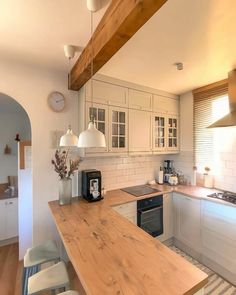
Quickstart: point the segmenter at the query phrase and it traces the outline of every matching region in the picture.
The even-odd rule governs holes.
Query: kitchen
[[[111,115],[105,118],[109,120],[105,126],[107,129],[107,149],[112,149],[104,152],[87,150],[89,151],[80,150],[79,153],[83,157],[83,153],[87,153],[80,165],[79,170],[96,169],[102,172],[102,184],[103,192],[108,191],[105,195],[105,200],[108,198],[110,190],[128,187],[143,184],[158,178],[158,171],[164,160],[172,160],[177,173],[185,176],[185,184],[193,183],[194,179],[194,172],[193,168],[196,164],[199,173],[200,183],[203,172],[198,164],[194,161],[194,152],[193,139],[194,128],[189,122],[193,122],[193,99],[192,90],[211,83],[222,80],[227,78],[227,73],[233,69],[232,65],[224,65],[225,68],[218,71],[213,71],[214,73],[203,79],[202,70],[197,73],[190,75],[187,68],[191,64],[187,57],[178,57],[176,52],[175,59],[162,58],[169,66],[169,82],[172,78],[171,87],[166,79],[162,79],[162,81],[154,87],[149,84],[145,79],[151,80],[152,79],[147,72],[137,76],[134,72],[138,72],[137,65],[132,64],[132,58],[125,69],[126,60],[121,62],[119,55],[123,58],[129,55],[124,51],[127,45],[135,57],[135,53],[134,48],[140,48],[141,53],[144,51],[140,44],[135,46],[135,37],[137,36],[138,41],[145,43],[143,37],[148,34],[145,31],[145,26],[152,24],[147,23],[140,31],[142,35],[135,35],[111,60],[110,69],[109,68],[109,61],[94,78],[94,94],[92,102],[89,93],[89,86],[87,91],[82,88],[79,93],[79,109],[83,108],[86,104],[91,107],[102,106],[106,114],[110,114],[112,110],[121,112],[122,111],[127,114],[131,113],[132,117],[128,115],[126,123],[121,122],[111,121]],[[33,133],[36,143],[33,147],[33,154],[37,154],[36,162],[33,161],[33,171],[35,171],[34,181],[34,204],[33,231],[35,232],[33,244],[36,245],[41,243],[47,239],[58,239],[57,233],[48,208],[47,202],[58,199],[58,183],[56,177],[48,163],[54,152],[49,145],[49,139],[44,137],[44,131],[41,125],[33,121]],[[230,191],[235,191],[232,173],[234,168],[232,159],[234,142],[232,138],[233,131],[224,131],[224,136],[226,139],[222,144],[222,134],[218,134],[218,146],[220,157],[217,168],[222,168],[221,171],[216,171],[215,185],[218,189]],[[64,130],[70,123],[75,134],[79,134],[87,128],[88,118],[85,112],[75,113],[75,106],[77,102],[77,95],[69,91],[67,96],[73,95],[68,104],[71,113],[62,112],[57,114],[49,111],[43,106],[44,102],[41,98],[42,107],[38,108],[44,113],[49,115],[52,119],[46,119],[50,130]],[[159,140],[160,146],[156,147],[153,139],[154,131],[150,127],[155,122],[161,122],[161,120],[154,120],[153,115],[159,113],[167,117],[174,116],[173,119],[177,118],[178,136],[171,138],[174,146],[164,147],[162,139],[165,133],[164,143],[167,141],[167,130],[170,128],[164,128],[166,132],[160,133]],[[195,216],[199,216],[198,214],[204,206],[206,212],[215,212],[221,209],[208,208],[201,199],[196,208]],[[121,134],[115,134],[116,130],[112,135],[112,125],[119,125],[118,129],[125,124],[125,137],[123,130]],[[178,58],[183,61],[184,69],[179,71],[176,68],[172,63],[179,62]],[[217,8],[213,19],[218,18],[221,7],[218,1],[212,5]],[[168,2],[162,7],[169,10],[172,17],[177,16],[173,13],[176,7],[167,6]],[[201,254],[198,246],[192,247],[185,243],[188,248],[197,254]],[[33,102],[29,102],[27,107],[29,112],[33,115]],[[215,174],[215,168],[207,162],[203,168],[208,165],[211,169],[209,174]],[[198,237],[198,225],[194,223],[196,231],[196,240],[201,241]],[[170,192],[170,204],[177,197]],[[222,257],[220,265],[226,266],[228,259],[224,260]],[[195,6],[200,14],[203,3]],[[161,72],[162,68],[160,58],[156,58]],[[121,77],[118,66],[123,68],[124,75]],[[222,64],[222,56],[219,56],[214,58]],[[123,148],[122,139],[127,136],[125,143],[128,144]],[[179,97],[169,93],[186,93]],[[109,99],[105,98],[103,98],[103,93],[109,93]],[[163,12],[159,21],[163,21],[166,17]],[[22,93],[24,93],[25,82],[22,80]],[[166,97],[166,101],[163,105],[160,99]],[[231,277],[226,277],[221,272],[217,271],[229,281]],[[104,126],[103,121],[99,119],[100,127]],[[33,120],[37,117],[40,123],[39,115],[35,114]],[[150,54],[151,59],[155,64],[155,58]],[[42,97],[46,97],[46,91],[43,91]],[[129,73],[127,67],[131,68],[133,72]],[[102,86],[109,84],[108,90]],[[41,143],[45,139],[46,143],[43,147]],[[110,104],[106,103],[106,99],[112,101]],[[187,206],[183,201],[181,208]],[[230,9],[227,10],[228,15],[234,15],[230,13]],[[14,97],[19,97],[19,93],[15,93]],[[41,187],[45,184],[45,189],[43,192]],[[226,212],[224,216],[233,216]],[[185,253],[190,253],[186,246]],[[190,49],[185,43],[186,51]],[[197,78],[193,84],[192,77]],[[163,106],[165,109],[165,104],[167,110],[158,108]],[[228,57],[234,54],[227,52]],[[215,65],[210,65],[220,68],[219,64]],[[180,102],[179,109],[175,106]],[[112,74],[112,68],[117,75]],[[42,149],[38,154],[40,144]],[[187,234],[185,241],[190,238]],[[232,53],[234,48],[232,39]],[[34,93],[33,86],[30,93]],[[46,219],[49,224],[48,229],[46,223]],[[207,229],[211,226],[207,222]],[[33,80],[34,86],[38,83]],[[111,91],[110,88],[115,88],[115,91]],[[234,5],[229,1],[226,6],[231,4]],[[126,77],[128,74],[134,78]],[[60,90],[61,86],[54,88]],[[140,51],[136,54],[139,58]],[[76,122],[81,119],[81,124]],[[163,150],[168,147],[168,152]],[[101,201],[95,206],[100,206]],[[183,242],[183,239],[178,238],[178,240]],[[232,263],[231,274],[233,271],[233,265]],[[187,6],[186,9],[194,9]],[[117,148],[117,142],[121,145]],[[219,230],[219,236],[223,232]],[[178,38],[181,36],[177,35],[174,37]],[[67,93],[63,88],[61,91]],[[192,55],[196,55],[195,50]],[[199,54],[204,54],[200,50]],[[139,65],[144,69],[144,65]],[[6,73],[11,71],[6,69]],[[5,89],[4,84],[1,89]],[[137,98],[132,100],[132,96]],[[181,190],[179,194],[184,194]],[[43,209],[38,209],[41,205]],[[165,221],[164,223],[164,233],[165,231]],[[76,178],[73,182],[77,183]],[[148,31],[152,29],[147,27]],[[165,40],[163,37],[159,40]],[[182,41],[177,44],[183,44]],[[155,96],[157,105],[155,105]],[[77,191],[80,192],[80,186]],[[166,200],[164,196],[163,203]],[[224,206],[230,207],[224,203]],[[147,49],[152,52],[151,48]],[[137,81],[138,78],[143,80]],[[233,20],[229,16],[228,19]],[[143,107],[142,111],[139,107]],[[200,223],[204,219],[200,219]],[[207,2],[206,6],[210,5]],[[184,21],[184,16],[181,17]],[[43,172],[48,170],[48,173]],[[192,253],[193,258],[195,253]],[[217,23],[216,25],[223,25]],[[195,24],[201,26],[202,24]],[[176,235],[173,236],[177,239]],[[189,44],[191,44],[192,38]],[[167,90],[168,92],[162,91]]]

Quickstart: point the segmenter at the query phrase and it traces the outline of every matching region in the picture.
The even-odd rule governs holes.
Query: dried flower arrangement
[[[55,155],[55,160],[52,160],[51,162],[53,166],[54,164],[54,169],[58,174],[60,178],[61,179],[70,178],[70,176],[74,175],[75,171],[77,171],[81,160],[79,157],[77,159],[73,160],[69,160],[69,170],[67,166],[67,161],[69,150],[68,151],[62,150],[56,150]]]

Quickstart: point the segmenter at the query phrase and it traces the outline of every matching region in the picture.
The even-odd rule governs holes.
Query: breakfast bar
[[[136,295],[140,294],[151,295],[179,295],[184,294],[188,295],[197,293],[202,294],[201,290],[207,282],[207,275],[171,250],[163,244],[123,217],[113,210],[111,206],[128,202],[133,201],[131,195],[120,190],[115,190],[107,193],[103,201],[93,203],[89,203],[82,199],[75,197],[71,205],[59,206],[58,201],[53,201],[49,203],[50,208],[59,233],[71,262],[87,295],[115,294]],[[167,193],[173,190],[169,187],[164,187],[160,194]],[[145,198],[149,197],[149,195],[142,197]]]

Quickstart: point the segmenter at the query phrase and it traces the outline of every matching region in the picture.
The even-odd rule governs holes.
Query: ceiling
[[[125,80],[177,94],[180,94],[201,86],[223,79],[227,77],[227,72],[236,67],[236,0],[169,0],[119,51],[100,71],[100,73]],[[173,64],[177,62],[184,62],[184,71],[177,71]]]
[[[69,69],[68,62],[64,56],[63,45],[70,44],[85,47],[90,37],[90,13],[87,8],[86,4],[86,0],[8,0],[6,1],[0,1],[0,60],[20,61],[29,64],[33,64],[55,70],[66,71]],[[103,8],[94,15],[94,26],[95,28],[105,11],[109,0],[100,0]]]
[[[182,93],[200,86],[226,78],[227,72],[236,66],[236,0],[169,0],[136,34],[100,71],[100,73],[128,81],[178,94]],[[85,0],[42,0],[38,1],[26,0],[8,0],[0,2],[0,61],[22,62],[58,71],[66,72],[69,68],[67,61],[64,56],[63,44],[71,44],[85,47],[90,37],[90,15],[87,9]],[[109,0],[101,0],[104,7],[94,15],[94,27],[98,24],[107,7]],[[184,63],[184,71],[177,71],[173,64],[180,61]]]

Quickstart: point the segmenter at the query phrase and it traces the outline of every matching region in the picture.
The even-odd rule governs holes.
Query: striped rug
[[[196,260],[189,256],[185,253],[179,249],[174,246],[170,246],[170,249],[174,251],[203,271],[208,274],[209,278],[208,279],[208,283],[205,287],[204,291],[204,295],[236,295],[236,289],[233,285],[226,281],[221,277],[205,266],[201,264]]]

